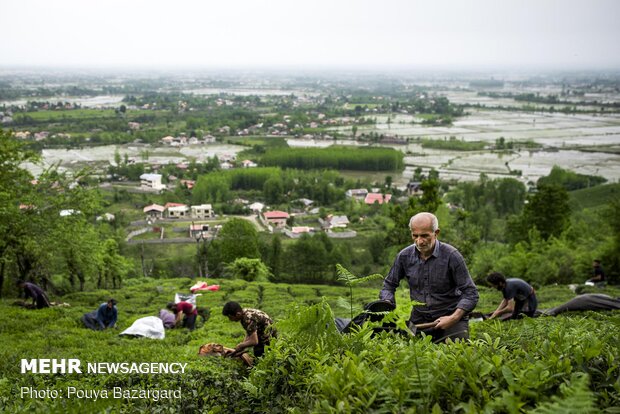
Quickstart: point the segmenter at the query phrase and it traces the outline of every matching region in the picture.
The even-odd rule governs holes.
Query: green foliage
[[[513,217],[508,223],[509,238],[513,243],[516,241],[527,240],[530,230],[535,229],[540,235],[545,240],[552,236],[558,236],[569,226],[571,209],[568,203],[568,194],[566,190],[559,186],[543,186],[538,188],[538,191],[528,199],[528,203],[519,217]]]
[[[283,148],[271,149],[261,157],[261,162],[268,166],[279,166],[283,168],[314,169],[355,170],[374,171],[398,171],[404,167],[403,160],[404,156],[402,152],[386,148],[333,147],[327,148]]]
[[[606,206],[615,199],[620,198],[620,183],[615,183],[611,184],[606,184],[579,190],[569,192],[571,209],[573,211],[579,211],[588,208],[597,208]]]
[[[570,412],[581,413],[591,413],[599,411],[595,407],[593,394],[588,387],[588,376],[580,373],[573,374],[568,382],[560,385],[560,392],[563,397],[553,396],[551,402],[547,402],[537,407],[532,413],[541,414],[561,414]]]
[[[60,298],[72,307],[29,310],[10,305],[10,300],[0,301],[0,341],[12,345],[0,348],[0,410],[6,412],[230,412],[251,413],[294,412],[534,412],[612,411],[620,402],[620,394],[616,385],[620,371],[616,332],[620,321],[618,313],[587,312],[504,322],[495,321],[471,322],[471,342],[433,345],[428,337],[410,337],[384,333],[374,336],[370,325],[344,336],[338,333],[334,323],[336,298],[347,294],[348,287],[251,283],[241,280],[218,279],[209,281],[221,285],[221,289],[198,296],[198,307],[210,306],[212,313],[205,325],[192,332],[182,329],[167,330],[164,341],[117,336],[138,317],[153,315],[179,292],[185,291],[195,282],[184,277],[170,280],[131,279],[122,290],[78,292]],[[275,320],[279,335],[253,369],[247,371],[238,360],[197,356],[198,346],[213,341],[232,346],[244,336],[239,324],[229,323],[219,310],[228,299],[265,310]],[[179,362],[188,364],[185,375],[95,374],[20,374],[20,358],[77,358],[85,362]],[[181,389],[182,398],[156,401],[148,399],[20,399],[21,386],[57,390],[72,386],[82,389],[110,389],[115,386],[131,389]],[[119,330],[91,331],[82,327],[79,318],[112,295],[119,300]],[[566,287],[541,288],[538,292],[542,307],[553,306],[573,296]],[[481,287],[482,312],[492,310],[498,294]],[[407,292],[399,289],[397,315],[408,315]],[[376,296],[379,287],[357,286],[360,301]],[[359,280],[349,274],[346,280]]]
[[[354,316],[353,291],[353,286],[359,284],[370,281],[385,278],[380,274],[373,274],[368,276],[362,277],[358,277],[354,275],[340,264],[336,264],[336,272],[338,276],[337,280],[344,283],[349,289],[349,300],[347,304],[350,311],[350,317],[352,320]],[[343,301],[339,303],[344,304]]]
[[[238,258],[259,258],[258,234],[253,224],[246,220],[239,218],[232,218],[223,225],[217,237],[212,243],[208,252],[209,264],[214,268],[216,273],[221,272],[223,266],[232,263]]]
[[[420,142],[423,148],[427,148],[443,150],[466,151],[479,151],[485,148],[487,144],[482,141],[471,141],[457,140],[455,136],[451,136],[449,140],[433,139],[424,139]]]
[[[225,273],[233,278],[239,278],[249,282],[256,281],[264,282],[270,280],[272,276],[267,267],[260,259],[255,259],[244,257],[239,257],[231,263],[225,266]]]
[[[505,178],[490,180],[482,173],[479,182],[472,182],[460,183],[447,196],[450,201],[470,212],[474,212],[486,206],[490,206],[498,217],[504,217],[511,214],[519,214],[522,210],[525,203],[526,195],[526,187],[519,181],[512,178]]]
[[[540,177],[537,182],[537,186],[547,186],[552,185],[564,187],[567,191],[571,191],[586,188],[593,187],[604,183],[607,181],[604,177],[579,174],[562,168],[554,164],[550,173],[546,176]]]

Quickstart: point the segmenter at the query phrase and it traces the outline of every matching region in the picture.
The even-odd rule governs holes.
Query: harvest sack
[[[164,339],[165,333],[163,322],[159,317],[153,316],[149,316],[138,319],[128,328],[118,335],[126,335],[144,337],[155,339]]]
[[[221,357],[226,356],[235,351],[234,349],[225,347],[223,345],[216,343],[210,343],[202,345],[199,349],[198,354],[202,356],[219,356]],[[253,364],[253,359],[248,353],[244,353],[236,358],[240,358],[247,366],[251,367]]]
[[[209,285],[205,282],[198,282],[189,289],[193,293],[197,291],[215,291],[219,290],[220,286],[218,285]]]
[[[346,318],[335,318],[334,322],[339,332],[344,334],[349,333],[356,327],[360,327],[367,322],[381,322],[386,314],[394,310],[395,306],[391,302],[383,300],[378,300],[365,304],[364,311],[352,319]],[[385,322],[380,326],[374,327],[372,331],[376,334],[382,331],[385,331],[399,333],[405,333],[398,329],[397,329],[395,324],[391,322]]]
[[[583,294],[574,298],[559,306],[546,310],[542,311],[542,314],[551,316],[555,316],[563,312],[570,311],[604,310],[615,310],[620,309],[620,298],[615,299],[605,294]]]
[[[185,302],[192,303],[190,304],[196,305],[196,297],[202,294],[197,295],[192,293],[193,294],[176,293],[175,296],[174,303]]]

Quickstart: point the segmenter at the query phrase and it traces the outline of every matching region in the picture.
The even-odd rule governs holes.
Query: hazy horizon
[[[620,34],[620,2],[613,0],[509,0],[498,2],[494,0],[441,0],[430,2],[398,0],[387,0],[379,4],[371,0],[316,1],[307,3],[278,0],[262,1],[201,2],[190,0],[173,3],[156,0],[85,2],[78,0],[22,0],[18,2],[5,1],[1,5],[3,40],[0,44],[1,68],[26,67],[72,69],[137,69],[224,70],[231,68],[262,70],[474,70],[570,70],[620,70],[620,54],[615,52]]]

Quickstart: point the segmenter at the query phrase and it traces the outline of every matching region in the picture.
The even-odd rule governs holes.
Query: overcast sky
[[[460,69],[492,67],[511,68],[620,69],[620,0],[606,0],[303,0],[0,0],[0,66],[45,66],[118,67],[138,66],[150,68],[189,67],[217,68],[226,67],[294,67],[317,68],[342,67],[365,68],[398,67],[436,67]]]

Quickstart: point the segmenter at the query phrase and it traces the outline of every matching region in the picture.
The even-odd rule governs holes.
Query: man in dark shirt
[[[521,279],[515,278],[506,279],[504,275],[497,272],[493,272],[487,276],[487,281],[495,288],[503,293],[503,299],[499,306],[491,315],[490,319],[498,317],[504,314],[511,313],[510,319],[514,319],[518,318],[520,313],[524,313],[528,316],[532,317],[536,311],[538,303],[535,291],[531,285]]]
[[[469,338],[468,314],[475,308],[479,297],[477,289],[469,273],[463,257],[456,248],[436,239],[440,231],[436,215],[425,212],[414,215],[409,222],[413,243],[399,252],[390,271],[385,279],[379,298],[395,303],[395,291],[403,278],[409,283],[410,299],[425,304],[421,306],[414,306],[411,313],[410,324],[434,324],[434,328],[429,332],[436,343],[449,339],[465,339]]]
[[[189,302],[181,301],[177,303],[172,302],[168,303],[167,308],[172,311],[175,315],[175,326],[181,326],[186,327],[191,331],[195,329],[195,325],[197,316],[197,306]]]
[[[39,309],[47,307],[50,307],[50,302],[45,292],[37,285],[33,283],[26,282],[20,279],[17,283],[18,286],[24,290],[24,294],[26,299],[30,297],[33,301],[34,306],[36,302],[36,308]]]
[[[263,355],[265,346],[269,345],[271,338],[275,338],[277,334],[276,330],[272,327],[273,321],[265,312],[255,309],[243,309],[238,302],[229,301],[225,304],[222,312],[229,320],[234,322],[239,321],[246,332],[246,336],[243,342],[239,343],[235,348],[235,352],[228,356],[238,356],[242,354],[246,348],[253,347],[253,352],[255,357],[259,357]]]
[[[102,303],[99,307],[97,313],[97,322],[102,330],[108,328],[114,328],[116,324],[118,316],[118,311],[116,306],[117,302],[115,299],[110,298],[106,303]]]
[[[592,285],[601,287],[605,287],[605,274],[601,266],[600,260],[596,259],[593,262],[593,276],[584,283],[587,285]]]
[[[104,330],[108,328],[115,328],[118,316],[118,311],[116,305],[117,301],[111,297],[108,301],[103,303],[94,311],[84,314],[81,319],[86,327],[95,330]]]

